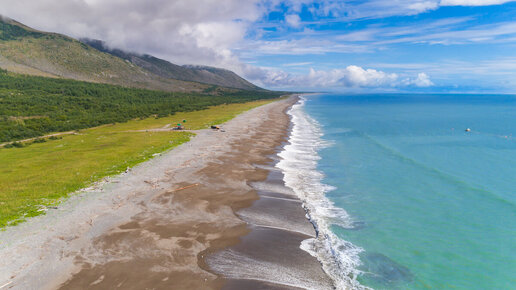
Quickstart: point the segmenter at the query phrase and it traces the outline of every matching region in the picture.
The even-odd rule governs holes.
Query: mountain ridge
[[[80,41],[62,34],[39,31],[2,15],[0,19],[0,68],[17,73],[49,77],[73,79],[83,81],[112,84],[130,87],[167,91],[190,92],[215,92],[219,90],[228,91],[241,90],[264,90],[241,78],[233,72],[214,68],[217,73],[205,73],[206,69],[192,69],[176,65],[164,60],[148,55],[142,56],[117,50],[119,55],[102,50]]]
[[[151,55],[134,53],[115,48],[109,48],[103,41],[94,39],[82,38],[80,41],[97,49],[129,61],[134,64],[151,72],[162,77],[176,79],[186,81],[193,81],[213,85],[249,90],[259,90],[262,89],[242,78],[235,73],[229,70],[205,65],[178,65]]]

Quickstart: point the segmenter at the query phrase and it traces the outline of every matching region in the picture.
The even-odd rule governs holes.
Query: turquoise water
[[[516,96],[441,95],[364,95],[356,96],[332,94],[308,97],[303,110],[321,125],[325,140],[331,141],[332,145],[319,151],[318,170],[325,174],[323,182],[336,188],[325,195],[337,206],[344,209],[352,220],[352,227],[332,226],[332,231],[340,238],[362,248],[359,283],[378,289],[516,289]],[[465,132],[465,128],[472,128],[470,133]]]

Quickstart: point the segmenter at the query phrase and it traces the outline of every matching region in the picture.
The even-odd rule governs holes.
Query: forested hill
[[[206,66],[198,66],[186,65],[180,66],[150,55],[142,55],[128,52],[118,49],[112,49],[106,46],[105,43],[99,40],[85,39],[80,39],[80,41],[93,47],[99,50],[113,55],[129,61],[133,64],[141,68],[149,71],[164,78],[168,78],[186,81],[192,81],[226,87],[248,90],[260,90],[262,89],[242,78],[233,72],[228,70]]]
[[[52,132],[61,132],[92,127],[104,124],[127,121],[136,118],[169,116],[174,113],[204,109],[210,106],[228,103],[238,103],[261,99],[275,98],[280,96],[280,92],[260,91],[219,91],[213,94],[194,94],[178,93],[129,88],[118,86],[61,79],[22,75],[11,73],[0,69],[0,142],[7,142],[40,136]]]
[[[93,82],[105,83],[131,87],[180,92],[200,92],[212,89],[213,85],[234,89],[259,90],[259,88],[246,81],[230,71],[222,70],[193,69],[174,65],[168,62],[149,56],[141,57],[123,58],[119,55],[105,52],[74,39],[60,34],[37,31],[11,19],[0,17],[0,68],[13,72],[40,76],[65,78]]]

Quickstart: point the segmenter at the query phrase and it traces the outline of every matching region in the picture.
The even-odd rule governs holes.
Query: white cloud
[[[285,20],[287,23],[289,25],[293,27],[297,28],[301,26],[301,19],[299,15],[295,14],[285,15]]]
[[[410,11],[413,11],[413,13],[420,13],[425,12],[429,10],[433,10],[437,8],[439,4],[434,1],[424,1],[422,2],[417,2],[409,4],[408,7]]]
[[[439,8],[439,0],[399,0],[395,1],[375,0],[370,0],[368,1],[359,1],[352,3],[346,7],[344,7],[347,13],[340,13],[351,19],[370,18],[378,18],[402,15],[415,15]]]
[[[514,75],[516,74],[516,57],[505,57],[490,60],[478,61],[469,61],[449,60],[436,63],[375,63],[374,66],[380,68],[405,71],[409,73],[416,73],[419,71],[424,71],[432,74],[433,75],[437,75],[441,78],[454,79],[468,78],[473,79],[488,75],[492,76],[496,74],[497,78],[503,78],[514,79]]]
[[[360,67],[352,65],[343,70],[336,70],[329,76],[337,76],[341,75],[342,77],[335,81],[352,87],[369,87],[392,86],[398,78],[398,74],[390,74],[372,69],[364,69]],[[322,77],[325,77],[323,72],[317,72],[312,69],[310,74],[318,75]]]
[[[442,6],[482,6],[497,5],[515,1],[516,0],[392,0],[394,1],[380,0],[352,1],[332,0],[317,1],[310,0],[286,0],[287,5],[293,11],[300,12],[304,6],[315,16],[326,16],[341,17],[350,19],[369,18],[378,18],[402,15],[414,15],[430,11],[435,10]],[[275,1],[276,3],[282,1]]]
[[[282,66],[286,67],[290,67],[305,66],[313,64],[313,62],[298,62],[296,63],[291,63],[283,64]]]
[[[514,2],[514,0],[441,0],[440,5],[443,6],[481,6],[498,5],[510,2]]]
[[[399,75],[395,73],[388,73],[373,69],[365,69],[354,64],[342,69],[320,70],[310,69],[307,74],[291,74],[281,70],[273,69],[265,69],[255,70],[254,78],[264,86],[272,88],[391,88],[408,86],[425,87],[434,86],[429,77],[424,73],[419,73],[416,78],[412,79],[408,78],[401,80]]]
[[[301,12],[304,7],[314,15],[319,16],[327,16],[338,17],[343,16],[349,3],[347,1],[331,0],[322,0],[317,1],[311,0],[273,0],[271,7],[273,8],[279,6],[282,4],[288,7],[289,11],[297,13]]]
[[[458,83],[462,83],[466,80],[468,85],[494,89],[499,92],[503,92],[512,93],[516,92],[516,82],[514,76],[516,73],[516,57],[501,57],[483,61],[473,60],[464,61],[458,60],[443,60],[438,62],[426,63],[371,63],[377,68],[393,70],[401,70],[408,74],[416,74],[422,71],[432,76],[441,87],[448,86]],[[405,85],[410,85],[406,81]]]
[[[383,41],[379,41],[378,44],[407,43],[418,43],[441,44],[449,45],[450,44],[462,44],[480,42],[485,43],[499,41],[503,42],[505,38],[508,41],[513,41],[508,37],[516,36],[516,23],[512,22],[504,22],[490,25],[473,26],[467,29],[447,30],[435,32],[419,33],[414,33],[414,35],[408,35],[405,37],[399,37]]]
[[[288,40],[264,41],[265,40],[247,41],[239,46],[238,50],[242,50],[244,53],[249,51],[252,56],[263,55],[310,55],[323,54],[331,52],[344,53],[353,53],[355,52],[362,53],[371,51],[368,46],[355,44],[339,43],[317,35],[313,38],[309,37],[300,39]]]
[[[367,47],[371,52],[387,45],[402,43],[410,43],[443,44],[441,45],[480,43],[514,43],[516,36],[516,23],[509,21],[490,24],[477,25],[474,17],[452,17],[429,22],[423,21],[406,26],[390,27],[383,27],[375,26],[335,36],[333,38],[326,36],[325,41],[333,41],[336,43],[348,43],[350,42],[356,46],[358,42],[362,47]],[[324,34],[317,37],[324,37]]]
[[[418,87],[429,87],[434,85],[434,83],[430,80],[429,76],[425,73],[418,73],[417,78],[413,79],[406,79],[404,82],[404,84],[408,85],[412,85]]]

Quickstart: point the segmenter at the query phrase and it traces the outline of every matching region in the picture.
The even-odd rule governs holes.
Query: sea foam
[[[307,98],[301,97],[298,103],[294,104],[288,112],[293,124],[288,143],[278,155],[281,159],[276,166],[283,171],[285,185],[293,190],[302,201],[308,218],[316,230],[317,234],[316,238],[308,239],[303,241],[301,248],[315,257],[320,261],[324,270],[334,282],[337,289],[366,289],[355,280],[360,272],[357,268],[360,263],[359,255],[363,250],[349,242],[340,239],[331,231],[330,226],[335,224],[345,228],[353,228],[353,221],[344,209],[338,208],[324,195],[335,188],[323,183],[324,174],[316,169],[320,158],[318,151],[326,147],[331,146],[331,142],[324,140],[321,125],[302,110]]]

